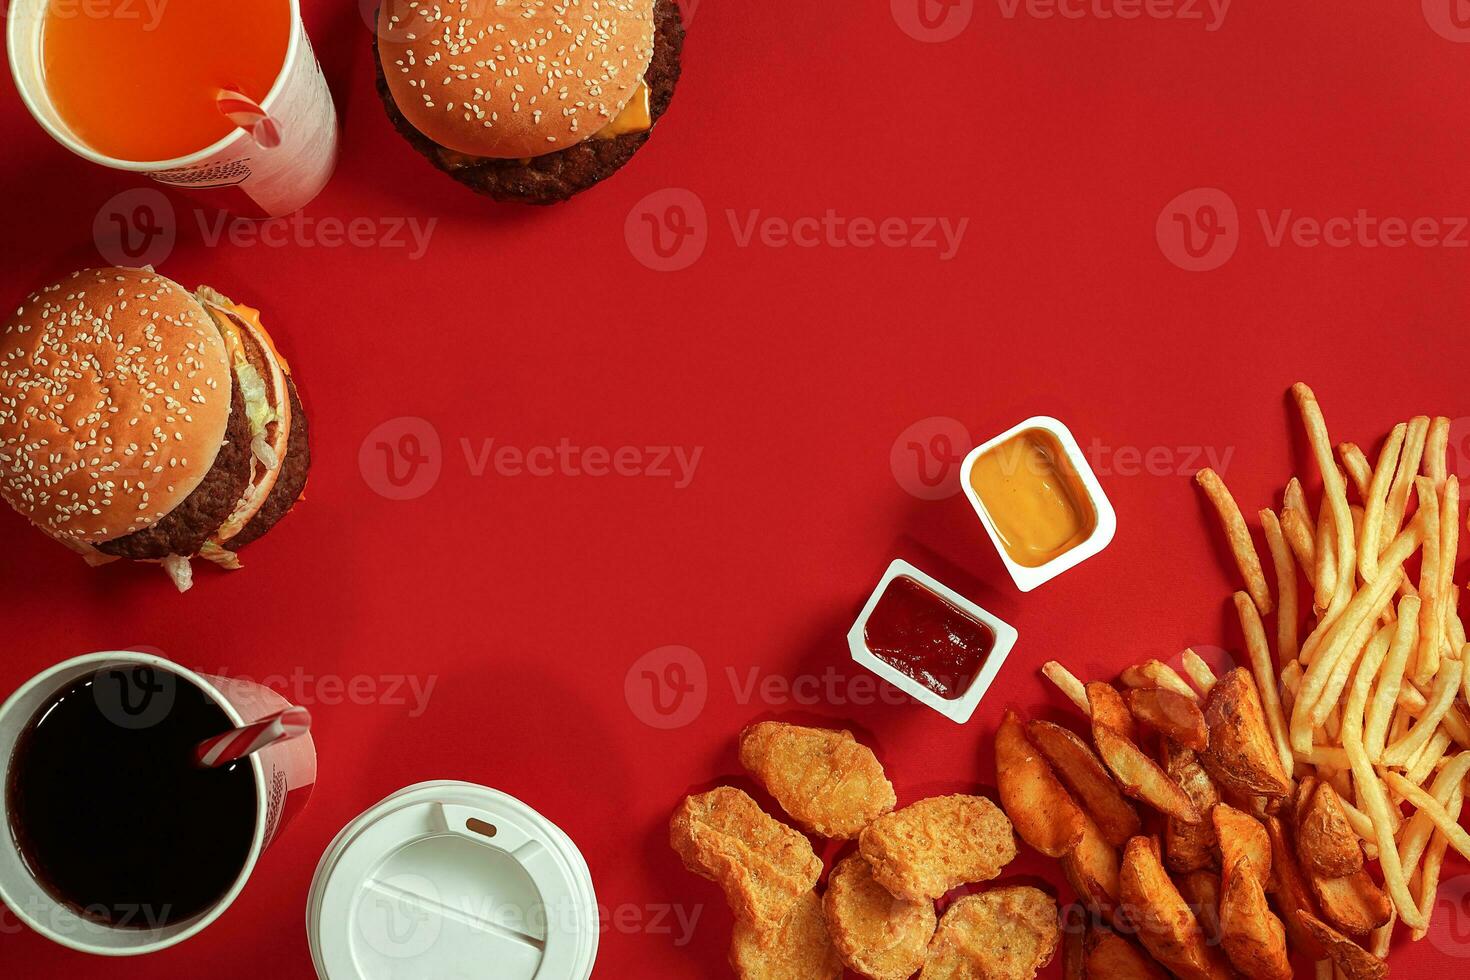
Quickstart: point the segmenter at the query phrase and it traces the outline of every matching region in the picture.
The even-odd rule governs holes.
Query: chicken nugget
[[[670,843],[690,871],[716,882],[724,889],[728,903],[735,916],[763,933],[772,933],[780,926],[797,902],[813,889],[821,875],[822,864],[804,835],[769,816],[743,791],[730,787],[719,787],[708,792],[687,797],[676,810],[670,823]]]
[[[860,836],[860,850],[873,869],[873,876],[895,896],[912,900],[935,900],[958,885],[991,880],[1018,855],[1012,823],[1001,809],[986,797],[962,795],[929,798],[875,820]]]
[[[839,863],[831,873],[824,902],[828,925],[835,948],[846,966],[873,980],[908,980],[921,966],[938,921],[932,901],[909,901],[896,898],[874,879],[871,868],[861,854],[855,852]]]
[[[850,732],[798,726],[775,722],[762,722],[745,729],[740,738],[740,762],[771,794],[794,820],[810,831],[826,838],[853,839],[876,818],[892,810],[897,803],[894,790],[872,750],[857,741]]]
[[[1057,904],[1048,894],[1027,885],[994,889],[958,900],[945,912],[930,946],[919,980],[1030,980],[1053,959],[1061,938]]]
[[[747,923],[737,921],[732,938],[729,962],[740,980],[839,980],[845,968],[831,942],[822,901],[815,892],[809,892],[799,900],[786,919],[773,933],[763,934]]]

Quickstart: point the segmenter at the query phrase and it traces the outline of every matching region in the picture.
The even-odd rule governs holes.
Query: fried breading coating
[[[764,933],[775,932],[802,897],[813,889],[821,875],[822,864],[804,835],[767,815],[749,795],[734,787],[719,787],[708,792],[687,797],[676,810],[670,823],[670,843],[690,871],[720,884],[736,917]]]
[[[872,750],[857,741],[850,732],[807,727],[775,722],[762,722],[745,729],[740,738],[740,762],[771,794],[794,820],[810,831],[827,838],[853,839],[876,818],[891,811],[897,803],[894,790]]]
[[[926,799],[874,821],[860,836],[860,851],[872,866],[874,877],[895,896],[912,900],[935,900],[958,885],[991,880],[1016,857],[1017,847],[1011,822],[997,805],[983,796],[953,795]]]
[[[828,925],[835,948],[847,966],[872,980],[908,980],[922,964],[938,921],[932,901],[909,901],[896,898],[873,877],[872,870],[860,853],[853,853],[843,860],[832,870],[824,902]]]
[[[1030,980],[1053,959],[1061,938],[1057,904],[1048,894],[1027,885],[994,889],[957,900],[943,915],[924,964],[919,980]]]
[[[832,944],[821,898],[814,892],[809,892],[796,903],[789,915],[773,933],[762,933],[747,923],[737,922],[733,933],[729,959],[739,980],[839,980],[844,970],[844,965]]]

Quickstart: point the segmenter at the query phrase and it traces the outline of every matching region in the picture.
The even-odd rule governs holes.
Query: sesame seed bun
[[[637,92],[654,50],[654,0],[446,0],[438,4],[414,0],[383,0],[379,13],[377,40],[390,94],[410,124],[437,144],[460,153],[499,159],[534,158],[581,143],[612,121]]]
[[[226,346],[208,313],[188,290],[150,270],[109,268],[85,270],[29,296],[0,334],[0,493],[12,507],[53,536],[88,545],[119,539],[157,523],[187,499],[210,472],[224,442],[233,407],[233,381]]]

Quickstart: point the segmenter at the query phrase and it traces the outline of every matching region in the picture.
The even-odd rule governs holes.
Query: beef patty
[[[155,524],[122,537],[94,545],[102,553],[134,560],[160,559],[170,555],[193,556],[231,514],[247,488],[251,476],[252,440],[243,396],[237,383],[232,394],[232,407],[225,438],[213,465],[204,479],[186,499]]]
[[[286,377],[291,413],[291,423],[286,451],[281,470],[273,487],[262,506],[240,532],[222,544],[232,552],[264,536],[294,506],[304,491],[311,462],[309,442],[309,424],[294,381]]]
[[[543,205],[560,203],[600,182],[622,168],[647,141],[652,131],[626,134],[610,139],[587,139],[577,145],[525,161],[467,156],[439,145],[410,124],[399,109],[387,85],[374,34],[374,52],[378,92],[396,129],[416,150],[457,181],[495,200]],[[675,0],[657,0],[655,8],[656,41],[645,79],[650,91],[650,113],[655,124],[669,107],[680,72],[680,59],[685,32],[679,7]]]

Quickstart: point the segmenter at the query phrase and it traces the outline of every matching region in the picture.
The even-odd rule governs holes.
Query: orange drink
[[[142,162],[172,160],[206,149],[236,129],[215,104],[220,89],[231,89],[262,103],[285,66],[293,23],[291,0],[46,0],[41,37],[44,84],[56,112],[76,138],[100,154],[120,160]]]

